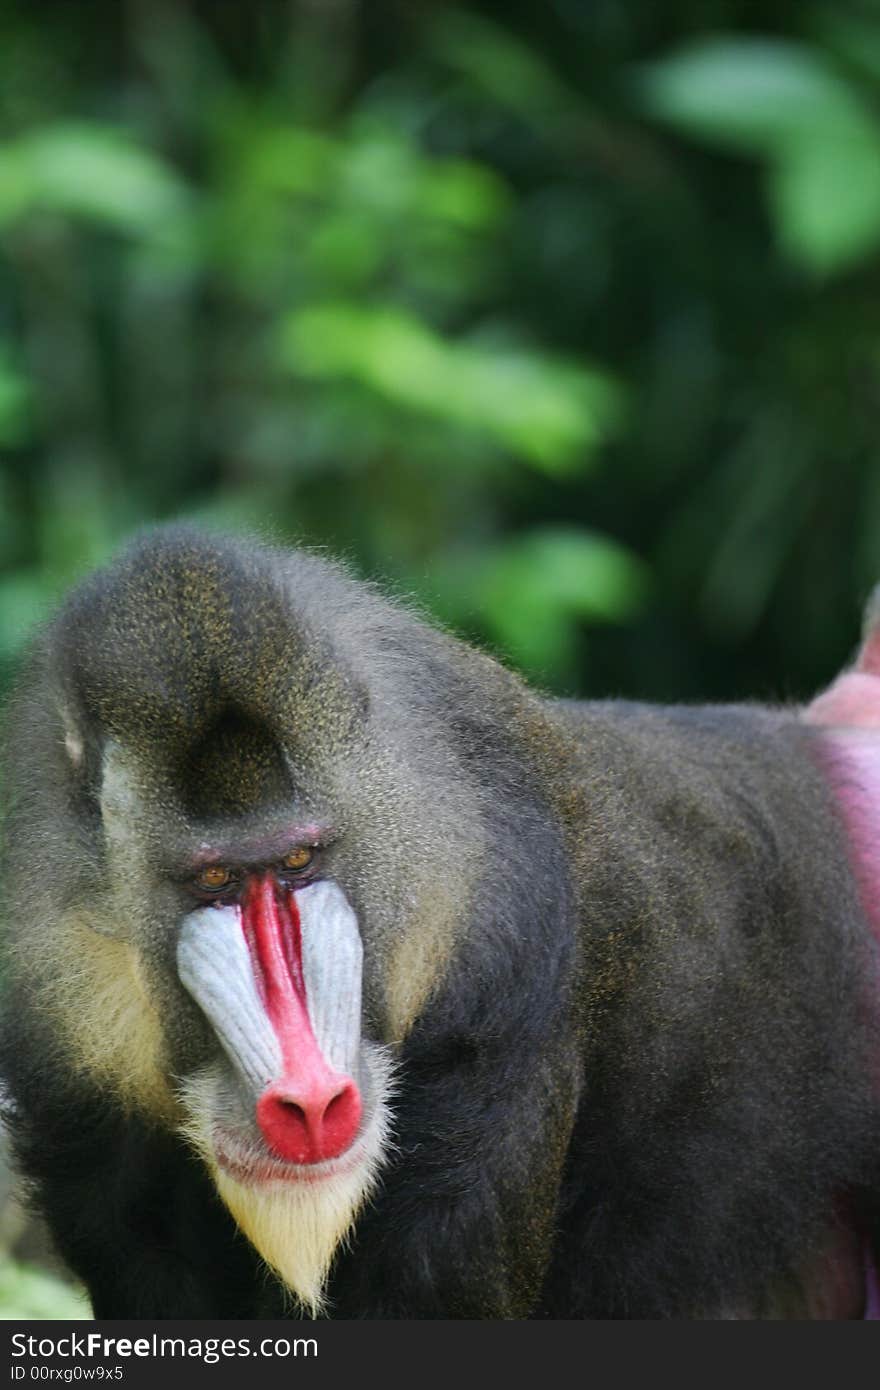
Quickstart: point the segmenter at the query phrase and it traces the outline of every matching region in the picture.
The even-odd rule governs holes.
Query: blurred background
[[[495,652],[553,692],[665,699],[804,698],[851,655],[863,602],[880,573],[880,12],[879,0],[545,0],[447,4],[437,0],[111,0],[0,5],[0,693],[9,684],[28,633],[67,585],[142,525],[179,516],[326,548]],[[0,1306],[20,1312],[47,1295],[8,1263],[0,1265]],[[38,1260],[20,1211],[6,1203],[0,1246]]]

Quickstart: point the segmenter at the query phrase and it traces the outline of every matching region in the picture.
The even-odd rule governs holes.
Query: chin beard
[[[365,1042],[362,1047],[364,1086],[364,1112],[359,1132],[349,1149],[335,1159],[303,1166],[276,1157],[266,1146],[253,1121],[243,1123],[240,1091],[229,1086],[229,1075],[222,1066],[209,1067],[186,1080],[179,1089],[179,1097],[187,1118],[179,1130],[207,1165],[215,1187],[237,1225],[307,1315],[317,1318],[326,1310],[325,1286],[335,1252],[347,1240],[357,1215],[375,1187],[382,1163],[389,1153],[390,1107],[394,1065],[389,1047]]]

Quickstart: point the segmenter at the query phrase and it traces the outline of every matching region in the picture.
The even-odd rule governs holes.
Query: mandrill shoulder
[[[548,718],[561,730],[568,747],[568,774],[572,789],[579,789],[587,816],[625,814],[637,833],[644,836],[649,827],[690,836],[695,850],[704,836],[718,838],[725,826],[758,839],[777,840],[784,829],[775,817],[786,813],[796,821],[833,815],[833,796],[824,769],[819,740],[800,709],[746,704],[707,706],[660,706],[624,701],[581,702],[560,700],[547,702]],[[813,828],[820,837],[827,832],[827,822]]]
[[[585,968],[608,985],[603,1001],[620,990],[644,997],[646,1016],[678,1020],[683,1012],[673,983],[679,979],[694,1007],[711,1008],[712,995],[736,981],[766,1013],[790,1007],[801,974],[805,997],[822,996],[821,962],[835,941],[834,968],[847,1009],[854,1009],[859,980],[868,968],[869,931],[859,886],[857,833],[845,815],[820,733],[800,709],[753,706],[661,707],[635,703],[550,701],[544,708],[567,751],[558,797],[579,904]]]

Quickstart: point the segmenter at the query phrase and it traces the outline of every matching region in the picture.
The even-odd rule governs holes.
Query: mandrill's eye
[[[282,860],[282,864],[285,868],[294,872],[302,872],[311,865],[315,857],[315,849],[307,847],[300,847],[290,851]]]
[[[230,886],[233,881],[234,876],[230,870],[220,865],[210,865],[199,871],[195,878],[195,882],[198,888],[207,893],[218,893]]]

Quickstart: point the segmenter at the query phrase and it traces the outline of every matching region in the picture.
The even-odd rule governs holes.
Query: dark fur
[[[752,708],[689,710],[542,701],[496,664],[428,627],[323,561],[172,531],[147,540],[75,594],[36,649],[8,720],[5,916],[12,936],[33,939],[31,964],[7,970],[2,1072],[16,1103],[16,1152],[65,1258],[89,1285],[98,1316],[276,1316],[286,1308],[282,1291],[236,1232],[197,1162],[157,1117],[126,1113],[71,1064],[32,999],[46,901],[88,901],[106,892],[96,783],[107,736],[152,748],[177,834],[274,811],[292,797],[333,814],[340,833],[330,866],[357,909],[367,945],[365,1032],[385,1036],[384,968],[395,932],[407,932],[400,846],[418,837],[393,811],[394,780],[439,808],[437,852],[461,880],[469,917],[449,963],[401,1047],[395,1152],[330,1281],[331,1313],[341,1317],[691,1317],[803,1315],[816,1254],[837,1214],[877,1234],[880,1148],[874,956],[829,794],[812,758],[812,732],[791,713]],[[168,1068],[181,1071],[208,1046],[193,1007],[165,977],[175,906],[173,876],[146,910],[141,949],[168,1001]],[[70,770],[58,710],[73,707],[85,743],[81,768]],[[297,787],[290,787],[272,749],[280,728],[296,754]],[[349,804],[340,803],[333,770],[348,760],[362,772]],[[370,776],[372,748],[400,747],[400,767]],[[464,836],[477,823],[487,846],[474,873]]]

